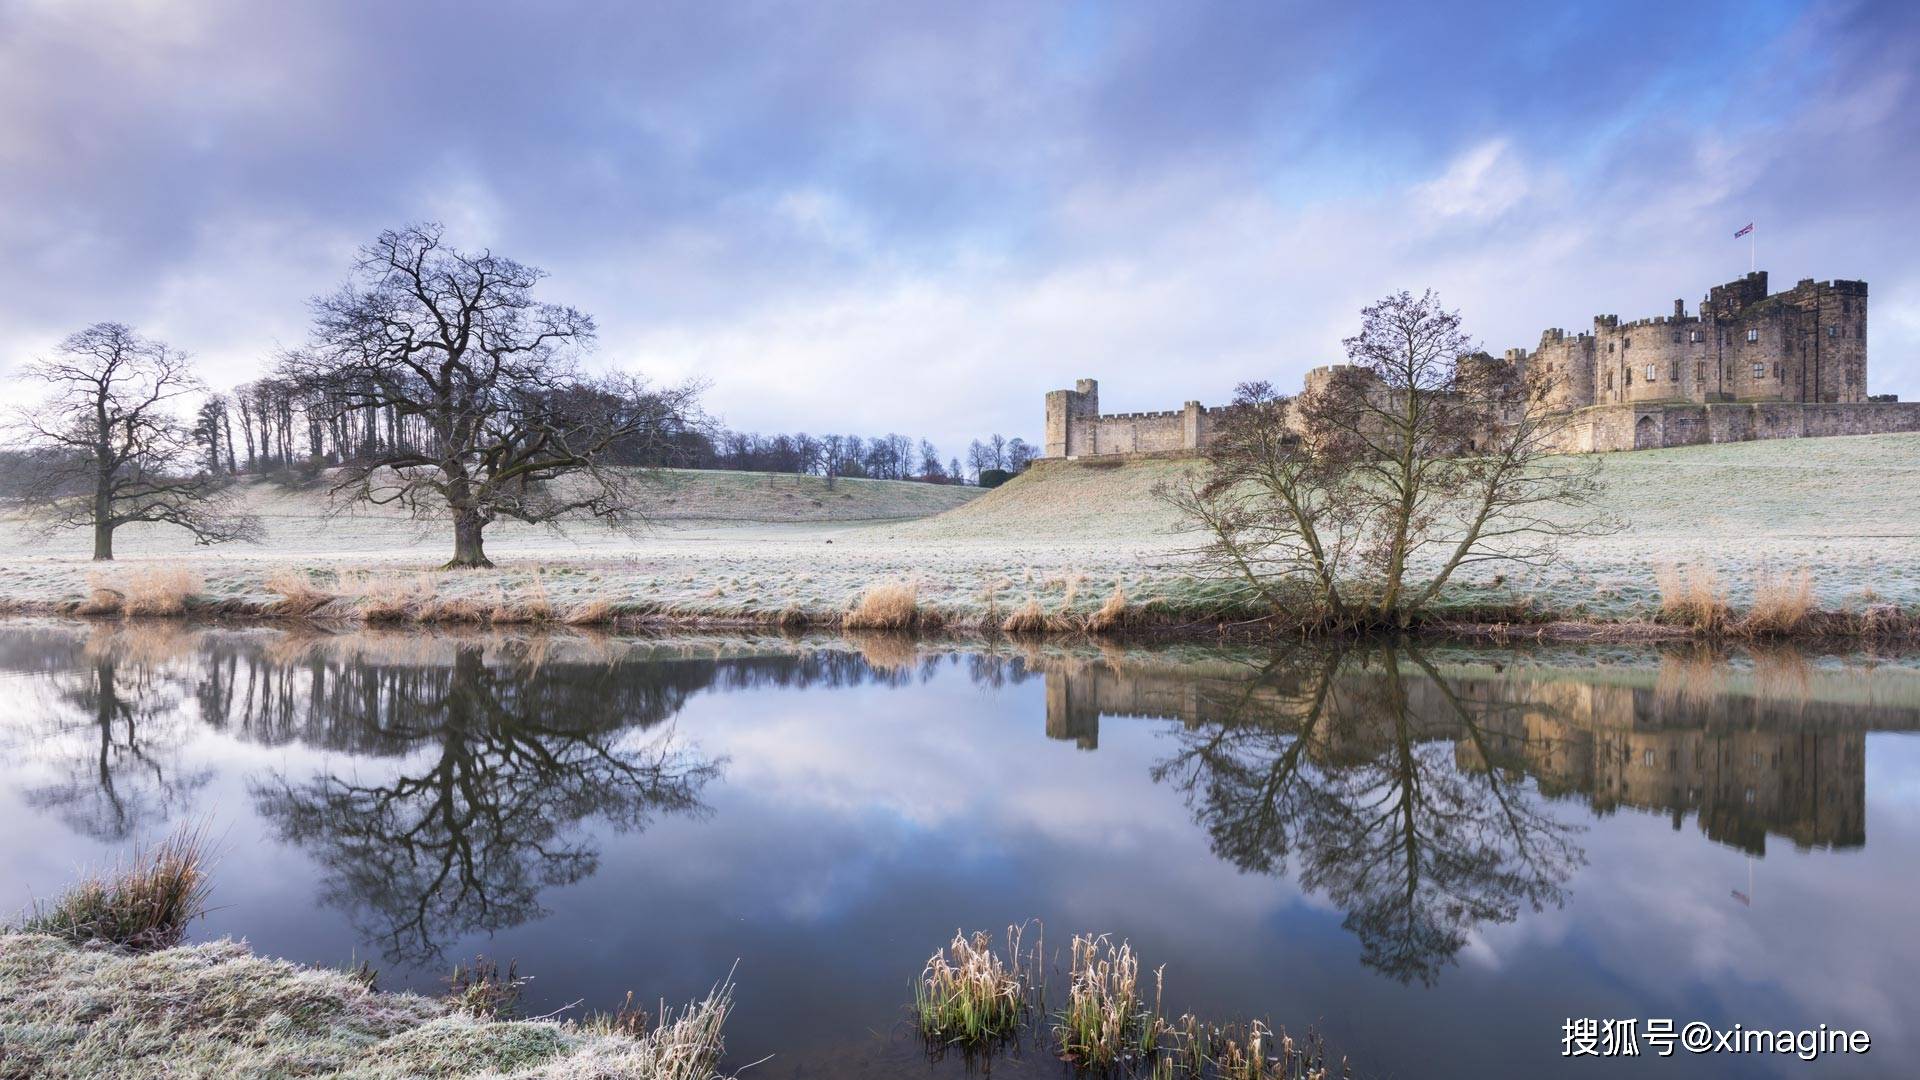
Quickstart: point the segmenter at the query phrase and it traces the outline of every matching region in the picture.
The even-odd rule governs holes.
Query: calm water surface
[[[453,962],[480,953],[520,960],[531,1010],[694,996],[738,964],[739,1008],[728,1034],[736,1063],[774,1054],[750,1076],[960,1075],[962,1062],[929,1063],[902,1021],[914,974],[954,930],[1042,919],[1050,948],[1082,929],[1122,935],[1166,975],[1169,1008],[1319,1030],[1365,1076],[1629,1075],[1913,1075],[1920,937],[1912,923],[1920,839],[1920,680],[1912,664],[1769,654],[1722,657],[1613,650],[1532,653],[1068,648],[921,651],[890,641],[744,639],[566,640],[106,629],[16,622],[0,629],[0,904],[12,910],[178,821],[211,820],[224,843],[212,913],[194,937],[245,936],[259,951],[319,965],[371,958],[385,987],[435,989]],[[1876,1045],[1867,1058],[1568,1062],[1559,1056],[1566,1017],[1664,1017],[1726,1026],[1867,1028]],[[1061,1076],[1043,1053],[994,1063],[996,1076]]]

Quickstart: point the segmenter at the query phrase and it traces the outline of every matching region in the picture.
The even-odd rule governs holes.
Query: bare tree
[[[332,488],[338,506],[362,502],[405,507],[419,519],[450,517],[456,542],[448,568],[490,566],[483,547],[483,529],[500,518],[551,524],[569,516],[589,516],[617,524],[636,521],[635,469],[611,466],[616,450],[628,461],[652,447],[664,447],[695,418],[698,386],[654,388],[630,376],[589,377],[577,360],[594,339],[594,321],[579,310],[533,299],[543,272],[487,251],[463,252],[444,245],[439,225],[385,231],[362,251],[348,285],[314,302],[315,326],[310,345],[285,357],[283,370],[321,409],[389,411],[403,423],[417,419],[424,432],[417,444],[371,446],[337,472]]]
[[[1243,384],[1208,449],[1209,469],[1161,491],[1207,538],[1198,553],[1235,596],[1253,606],[1326,630],[1409,627],[1430,609],[1461,568],[1495,560],[1537,566],[1555,558],[1560,540],[1604,532],[1613,527],[1592,505],[1597,489],[1593,462],[1554,456],[1560,419],[1548,406],[1546,373],[1490,358],[1474,350],[1457,313],[1444,310],[1431,291],[1417,298],[1403,291],[1363,310],[1362,331],[1345,342],[1350,362],[1291,399],[1262,383]]]
[[[51,395],[39,406],[17,412],[14,426],[22,444],[39,454],[41,466],[18,497],[49,529],[91,528],[95,560],[112,560],[115,529],[132,522],[166,523],[185,528],[202,544],[260,538],[258,520],[239,511],[221,477],[212,469],[200,471],[195,437],[174,410],[205,390],[191,372],[185,355],[161,342],[141,337],[122,323],[98,323],[65,339],[52,358],[27,365],[24,374],[52,386]]]

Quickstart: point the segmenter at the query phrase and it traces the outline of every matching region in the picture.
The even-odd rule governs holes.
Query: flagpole
[[[1757,271],[1757,231],[1750,226],[1749,230],[1750,246],[1750,273]]]

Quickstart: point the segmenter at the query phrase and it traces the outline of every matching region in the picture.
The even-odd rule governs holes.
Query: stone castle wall
[[[1550,381],[1549,406],[1567,414],[1561,444],[1566,451],[1616,451],[1760,439],[1920,431],[1920,403],[1868,401],[1866,340],[1867,286],[1864,281],[1803,279],[1789,290],[1769,295],[1766,271],[1711,288],[1691,316],[1683,300],[1675,300],[1672,314],[1623,323],[1616,315],[1596,315],[1590,333],[1547,329],[1534,349],[1506,349],[1505,364],[1545,371]],[[1204,449],[1220,410],[1190,400],[1178,411],[1101,415],[1096,381],[1085,378],[1075,388],[1047,394],[1044,457],[1076,457]],[[1335,368],[1321,366],[1305,376],[1308,389],[1324,382]]]

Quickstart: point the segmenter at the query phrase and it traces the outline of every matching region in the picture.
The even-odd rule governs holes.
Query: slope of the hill
[[[1763,537],[1920,539],[1920,434],[1905,434],[1734,443],[1597,456],[1604,493],[1599,508],[1627,526],[1622,536],[1740,545]],[[947,539],[1000,538],[1076,540],[1136,539],[1169,533],[1179,525],[1178,513],[1154,496],[1154,487],[1205,467],[1198,459],[1173,459],[1041,461],[1025,474],[952,511],[892,529],[899,536]]]

